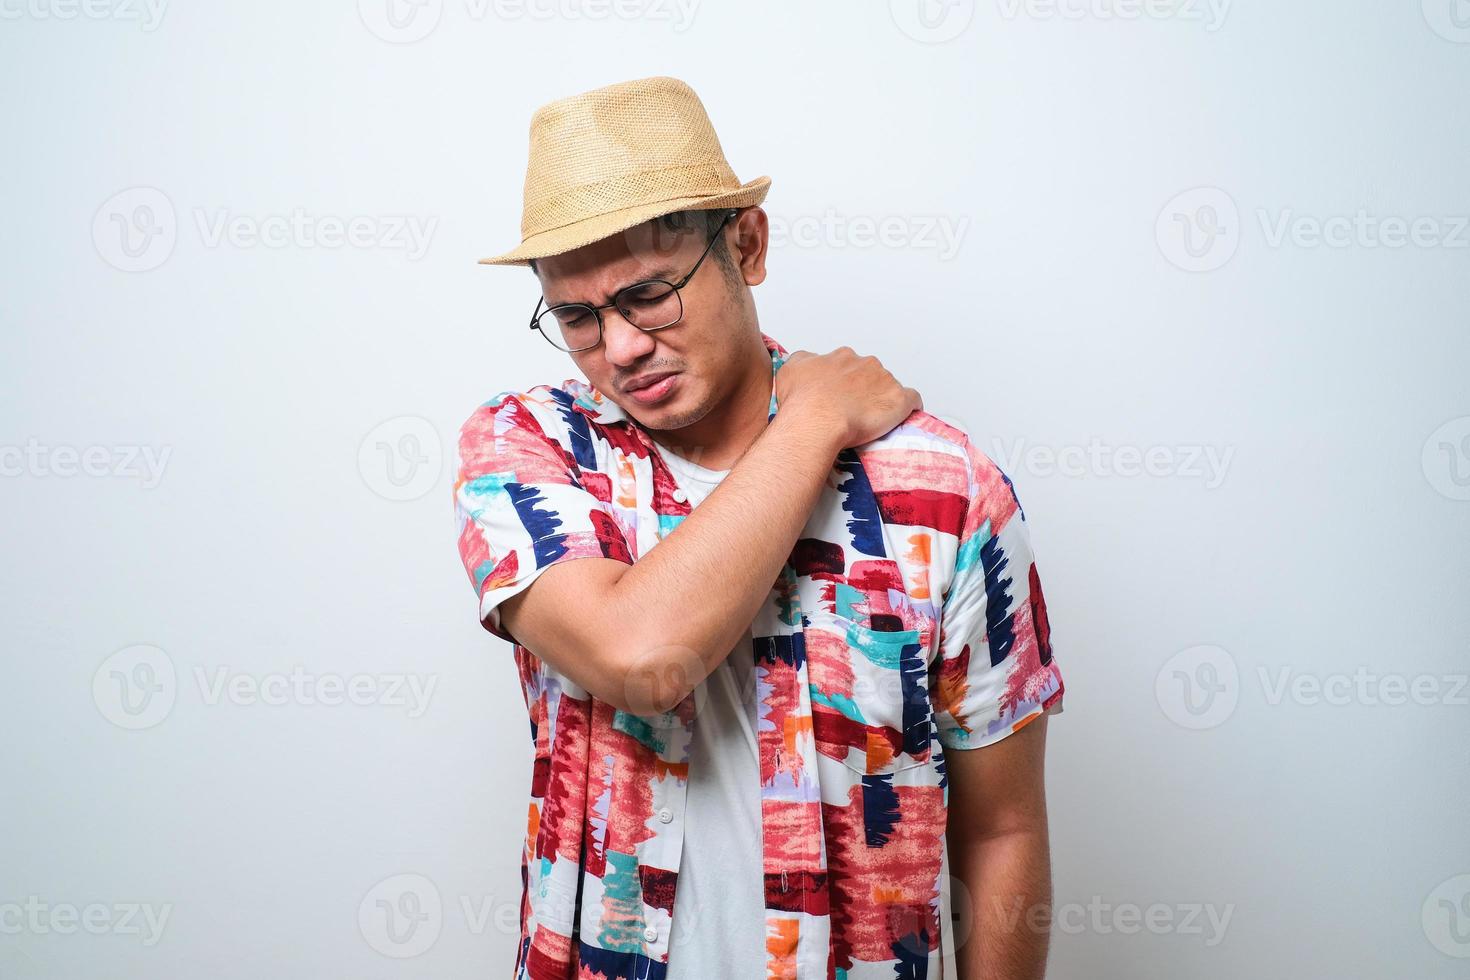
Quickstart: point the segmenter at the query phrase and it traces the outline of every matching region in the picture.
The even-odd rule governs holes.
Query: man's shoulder
[[[865,468],[876,468],[915,482],[915,487],[922,487],[933,481],[952,481],[956,473],[966,473],[973,468],[976,460],[990,461],[975,443],[969,431],[955,420],[919,409],[913,412],[901,423],[880,437],[854,448]]]
[[[571,412],[580,399],[586,400],[586,384],[568,379],[556,384],[541,384],[526,388],[502,390],[473,409],[459,429],[460,440],[489,438],[511,427],[538,429],[545,437],[561,442],[565,441],[573,424]]]
[[[509,468],[516,458],[553,459],[575,473],[611,473],[619,454],[603,450],[611,446],[630,456],[648,456],[647,450],[615,404],[586,382],[569,378],[560,383],[505,390],[478,406],[462,424],[457,437],[457,447],[460,460],[488,460],[499,469]]]
[[[1007,511],[1017,505],[1011,480],[978,443],[979,435],[960,421],[916,409],[904,422],[879,438],[856,448],[868,480],[883,507],[897,523],[925,525],[957,533],[969,511]]]

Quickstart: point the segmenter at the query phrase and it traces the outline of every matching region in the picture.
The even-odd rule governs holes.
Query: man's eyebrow
[[[636,279],[624,284],[619,289],[650,279],[662,279],[672,283],[676,268],[671,265],[662,265],[655,268]],[[586,300],[556,300],[546,297],[546,303],[548,307],[577,303],[592,306],[598,306],[610,304],[615,293],[608,296],[599,303],[593,303]]]

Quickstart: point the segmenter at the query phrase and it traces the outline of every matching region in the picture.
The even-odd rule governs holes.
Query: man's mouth
[[[636,379],[625,386],[625,392],[630,393],[657,384],[667,377],[671,376],[676,372],[662,372],[643,376]]]
[[[666,399],[679,384],[679,374],[674,372],[650,376],[646,379],[640,378],[624,389],[626,394],[639,404],[647,406],[655,404]],[[639,387],[632,387],[635,383]]]

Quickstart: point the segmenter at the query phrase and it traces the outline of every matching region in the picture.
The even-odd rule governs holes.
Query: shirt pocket
[[[819,752],[837,760],[861,775],[881,775],[919,766],[929,762],[932,713],[928,688],[927,657],[919,630],[883,631],[831,612],[820,610],[807,613],[804,633],[814,734]]]

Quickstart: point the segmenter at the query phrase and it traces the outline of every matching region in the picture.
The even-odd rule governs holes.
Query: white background
[[[509,647],[476,625],[474,595],[456,554],[446,449],[461,421],[494,393],[574,376],[575,366],[523,327],[538,294],[530,272],[474,264],[517,243],[527,121],[539,103],[626,78],[672,73],[701,93],[739,177],[773,176],[767,210],[782,233],[756,296],[762,328],[791,348],[874,352],[935,411],[965,425],[1015,480],[1033,533],[1069,709],[1051,722],[1048,774],[1057,911],[1052,978],[1455,978],[1470,968],[1469,695],[1470,365],[1470,9],[1465,2],[1029,2],[715,3],[428,0],[389,19],[383,1],[225,4],[0,0],[4,152],[0,372],[3,688],[0,698],[0,978],[500,977],[512,968],[531,746]],[[421,928],[389,935],[379,898],[405,911],[418,898]],[[361,243],[332,245],[330,223],[355,220]],[[359,685],[359,703],[322,704],[335,683]],[[426,231],[416,248],[395,225]]]

